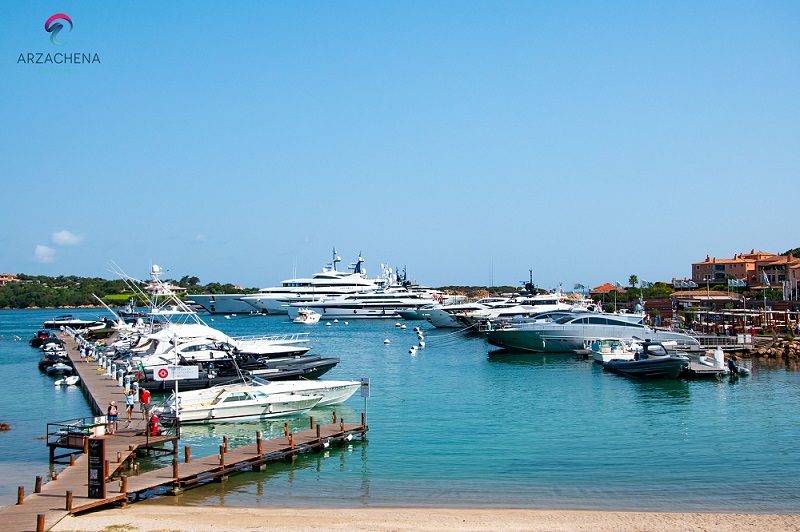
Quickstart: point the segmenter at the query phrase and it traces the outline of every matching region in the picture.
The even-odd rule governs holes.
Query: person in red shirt
[[[148,419],[150,399],[150,392],[146,388],[140,387],[140,403],[142,415],[144,420]]]

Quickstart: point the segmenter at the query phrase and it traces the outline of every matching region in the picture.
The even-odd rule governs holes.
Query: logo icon
[[[45,30],[51,34],[50,39],[53,44],[60,46],[64,44],[63,42],[59,42],[57,38],[62,29],[65,27],[65,23],[69,24],[68,32],[72,32],[73,24],[69,16],[65,14],[55,14],[49,17],[45,23]]]

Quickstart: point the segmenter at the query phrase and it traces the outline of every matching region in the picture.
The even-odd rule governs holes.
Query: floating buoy
[[[389,339],[385,339],[384,342],[384,344],[390,344],[390,340]]]
[[[338,323],[338,319],[334,319],[333,321],[334,323]]]
[[[424,341],[420,341],[422,342],[419,342],[419,346],[420,348],[424,348],[426,344]]]
[[[345,320],[344,325],[348,325],[350,323],[346,321]]]
[[[232,318],[228,315],[225,315],[225,319],[230,319]]]
[[[407,329],[407,326],[405,325],[401,325],[400,329],[401,328],[403,330]]]
[[[396,324],[395,322],[395,327],[400,327],[401,325],[398,321]]]
[[[418,333],[420,333],[420,328],[418,327],[414,327],[414,329],[413,330]]]
[[[326,322],[326,326],[329,327],[331,326],[331,323],[330,322]]]
[[[424,340],[424,336],[422,334],[418,334],[418,339],[420,340]]]

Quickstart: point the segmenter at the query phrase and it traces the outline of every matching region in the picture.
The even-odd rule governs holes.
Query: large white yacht
[[[338,270],[337,266],[341,261],[334,248],[332,262],[320,272],[316,273],[311,278],[295,278],[284,280],[279,287],[262,288],[258,293],[240,297],[240,299],[264,314],[287,314],[289,305],[296,303],[301,304],[316,300],[349,294],[371,291],[386,287],[390,284],[392,272],[390,268],[382,265],[383,270],[381,278],[368,278],[364,266],[364,261],[360,254],[356,263],[351,264],[348,272]]]
[[[293,303],[288,306],[288,314],[293,320],[301,309],[306,308],[321,314],[323,319],[392,318],[400,318],[398,312],[402,310],[417,309],[426,305],[431,305],[438,301],[439,294],[425,287],[399,286],[392,286],[387,288],[364,293],[357,293],[333,297],[307,302]]]

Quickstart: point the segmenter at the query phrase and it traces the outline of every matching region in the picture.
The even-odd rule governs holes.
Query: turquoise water
[[[247,473],[185,492],[182,496],[158,498],[160,504],[285,507],[290,506],[466,506],[729,512],[800,512],[800,420],[800,371],[780,365],[754,365],[752,376],[735,381],[639,382],[603,372],[595,363],[569,355],[493,355],[483,338],[438,330],[420,322],[405,322],[407,330],[396,329],[394,321],[366,321],[310,326],[294,325],[283,317],[237,316],[230,319],[215,315],[211,324],[232,335],[310,331],[315,352],[343,360],[326,378],[371,378],[372,397],[368,401],[369,439],[269,467],[266,473]],[[48,472],[47,447],[35,438],[44,434],[46,421],[89,415],[88,406],[78,390],[59,390],[36,368],[37,354],[26,342],[52,311],[1,311],[0,315],[1,421],[12,424],[12,432],[0,433],[4,453],[0,459],[0,505],[13,502],[18,484],[32,487],[34,475]],[[234,446],[253,442],[256,430],[277,436],[283,434],[283,420],[275,423],[229,424],[183,428],[183,442],[192,446],[192,456],[215,453],[224,434]],[[319,422],[336,412],[347,420],[358,421],[365,401],[356,394],[342,406],[311,411]],[[418,341],[412,327],[422,326],[427,347],[412,355],[407,350]],[[307,416],[290,420],[293,429],[307,427]],[[72,314],[94,315],[95,311],[77,311]]]

